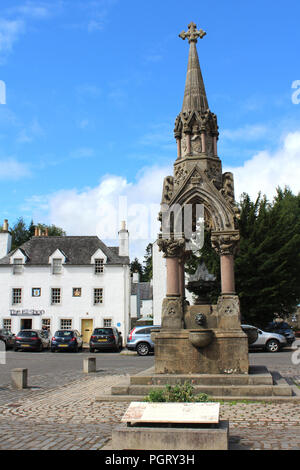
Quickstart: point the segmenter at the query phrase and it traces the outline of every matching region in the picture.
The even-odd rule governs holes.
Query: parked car
[[[273,322],[269,323],[265,331],[272,332],[285,336],[285,337],[287,341],[288,345],[290,345],[294,342],[296,338],[295,334],[288,323],[283,321],[279,322]]]
[[[130,332],[127,338],[127,342],[126,346],[128,350],[132,350],[137,351],[138,355],[145,356],[154,351],[154,344],[151,338],[151,332],[158,330],[162,327],[159,326],[135,326]]]
[[[23,350],[36,350],[41,352],[45,349],[49,349],[50,341],[48,337],[43,330],[35,330],[23,329],[16,335],[14,345],[14,351]]]
[[[264,349],[270,352],[278,352],[282,348],[288,344],[286,338],[282,335],[276,333],[263,331],[260,329],[250,325],[241,325],[242,329],[248,336],[248,338],[253,338],[253,330],[257,330],[254,333],[255,336],[257,332],[257,338],[253,343],[250,339],[249,344],[249,349]]]
[[[96,350],[105,350],[110,349],[119,352],[122,348],[122,336],[120,332],[114,327],[99,327],[94,329],[90,339],[89,348],[90,352],[94,352]]]
[[[5,344],[6,349],[13,348],[15,340],[15,336],[10,330],[4,329],[0,329],[0,340],[2,340]]]
[[[51,341],[51,352],[54,352],[58,350],[64,350],[71,351],[75,352],[82,351],[83,346],[83,342],[82,335],[76,330],[58,330],[53,334]]]

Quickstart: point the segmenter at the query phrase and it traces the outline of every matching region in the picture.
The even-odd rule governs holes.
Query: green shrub
[[[194,388],[191,383],[186,381],[183,385],[179,384],[172,386],[168,385],[163,389],[154,389],[145,397],[145,401],[150,402],[206,402],[210,401],[208,394],[203,393],[196,395],[194,393]]]

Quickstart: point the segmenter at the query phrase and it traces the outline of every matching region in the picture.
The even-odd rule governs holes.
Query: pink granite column
[[[179,266],[178,264],[179,272],[179,287],[180,295],[184,300],[185,296],[185,278],[184,263],[184,259],[181,258],[179,261]]]
[[[182,155],[181,150],[181,139],[179,138],[176,139],[177,143],[177,157],[180,159]]]
[[[202,153],[205,153],[206,151],[206,137],[204,132],[201,132],[201,139]]]
[[[221,278],[221,286],[222,294],[235,294],[235,287],[234,264],[234,256],[231,254],[224,254],[220,256]]]
[[[217,140],[217,136],[214,136],[213,139],[213,150],[214,156],[217,156],[218,155]]]
[[[187,142],[187,154],[190,155],[191,153],[191,136],[190,134],[186,134]]]
[[[167,280],[167,291],[166,293],[167,297],[176,296],[180,296],[179,270],[179,258],[177,257],[168,257],[166,258]]]

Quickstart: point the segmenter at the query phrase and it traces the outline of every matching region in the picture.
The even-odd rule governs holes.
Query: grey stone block
[[[83,360],[83,372],[86,373],[91,373],[96,372],[96,357],[88,357]]]
[[[219,423],[216,427],[196,427],[191,428],[185,427],[129,427],[124,423],[112,431],[112,444],[113,448],[121,450],[228,450],[229,426],[229,422],[224,420]]]
[[[28,370],[29,369],[18,368],[11,370],[11,376],[12,384],[13,388],[18,389],[22,389],[27,388]]]

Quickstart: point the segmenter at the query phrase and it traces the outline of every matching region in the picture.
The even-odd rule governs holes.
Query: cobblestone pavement
[[[127,403],[95,402],[95,395],[108,393],[111,386],[119,383],[125,375],[102,375],[96,374],[87,376],[51,390],[40,391],[39,389],[16,392],[11,391],[10,399],[0,406],[0,449],[14,449],[23,450],[27,449],[86,450],[101,449],[109,442],[112,430],[119,422],[128,405]],[[221,418],[230,420],[230,449],[270,449],[274,450],[285,449],[300,449],[300,404],[284,403],[277,404],[251,403],[226,403],[221,405]]]

